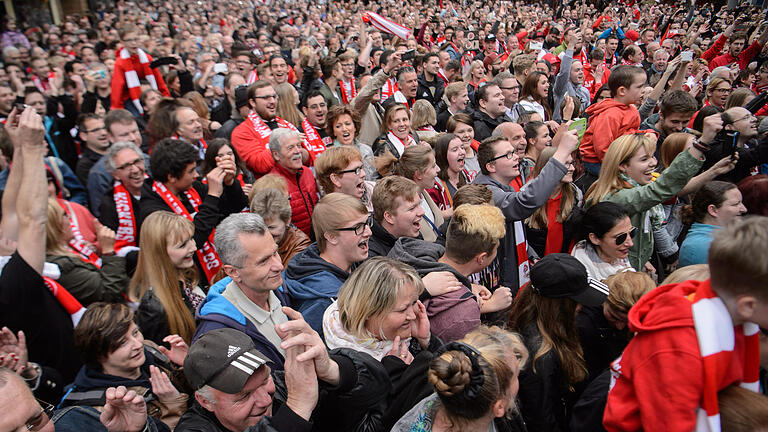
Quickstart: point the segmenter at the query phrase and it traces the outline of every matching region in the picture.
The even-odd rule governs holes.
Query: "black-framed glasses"
[[[279,99],[279,95],[275,94],[269,94],[271,95],[257,96],[252,97],[255,99],[259,99],[266,100],[273,99],[277,100]]]
[[[734,124],[741,121],[748,119],[750,119],[750,120],[754,118],[754,119],[758,118],[756,116],[750,113],[751,114],[747,114],[747,115],[733,121],[732,123]]]
[[[28,431],[37,431],[41,430],[45,426],[46,426],[53,416],[56,408],[52,405],[39,399],[36,399],[40,405],[41,409],[40,413],[28,421],[25,425]]]
[[[372,216],[369,216],[366,221],[357,224],[351,227],[337,228],[336,231],[354,231],[355,235],[361,236],[365,231],[366,226],[370,228],[373,224],[373,220]]]
[[[632,229],[628,232],[623,233],[619,235],[615,238],[615,244],[618,246],[622,245],[626,241],[628,236],[634,239],[637,233],[637,227],[632,227]]]
[[[129,168],[135,166],[142,168],[144,164],[144,159],[140,157],[131,162],[127,162],[117,167],[116,166],[116,170],[121,171]]]
[[[359,175],[362,173],[363,167],[362,165],[357,167],[356,168],[344,170],[338,172],[338,175],[342,175],[346,173],[354,173],[355,175]]]
[[[493,162],[499,159],[504,158],[509,159],[507,160],[512,160],[515,154],[515,152],[507,152],[507,153],[491,158],[488,162],[488,163]]]

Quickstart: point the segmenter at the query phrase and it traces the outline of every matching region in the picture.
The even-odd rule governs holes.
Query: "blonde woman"
[[[589,189],[586,195],[587,206],[603,201],[610,201],[621,205],[627,209],[633,229],[638,231],[633,244],[629,251],[629,262],[635,270],[656,273],[649,261],[654,247],[653,231],[662,228],[664,213],[661,204],[678,194],[699,171],[704,162],[704,154],[694,145],[679,154],[665,171],[657,176],[655,172],[657,161],[654,155],[656,147],[656,135],[636,133],[622,136],[612,142],[604,158],[598,179]]]
[[[143,222],[140,233],[140,250],[136,270],[130,284],[129,295],[131,301],[137,302],[136,321],[145,338],[160,344],[167,335],[177,334],[189,345],[195,329],[194,313],[197,307],[205,298],[205,294],[197,285],[199,278],[194,260],[197,249],[194,239],[194,225],[185,217],[164,211],[157,211],[149,215]]]
[[[436,114],[435,109],[427,100],[419,99],[413,105],[412,110],[413,114],[411,120],[412,128],[418,136],[420,140],[428,140],[438,135],[434,127],[436,123]]]
[[[300,128],[304,117],[300,110],[297,107],[299,103],[299,98],[297,90],[290,84],[286,83],[283,83],[275,86],[275,90],[278,96],[277,105],[277,116]]]
[[[467,72],[465,73],[463,81],[467,83],[467,92],[471,95],[476,91],[480,83],[485,80],[485,68],[482,61],[478,60],[474,60],[471,64]]]

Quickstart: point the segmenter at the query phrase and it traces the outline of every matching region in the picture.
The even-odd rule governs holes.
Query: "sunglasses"
[[[626,242],[628,236],[633,239],[634,239],[637,233],[637,227],[633,227],[629,232],[626,232],[619,235],[615,238],[615,242],[616,246],[619,246]]]

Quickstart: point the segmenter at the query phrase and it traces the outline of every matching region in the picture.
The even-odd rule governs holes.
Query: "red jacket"
[[[635,106],[617,102],[612,99],[606,99],[599,103],[588,107],[586,112],[589,116],[589,125],[583,136],[579,149],[583,162],[596,163],[601,163],[611,143],[616,139],[625,134],[637,131],[641,122],[639,112]]]
[[[140,80],[145,78],[144,69],[139,60],[138,55],[133,55],[128,59],[123,59],[118,54],[114,67],[111,84],[111,109],[120,109],[124,108],[124,104],[131,99],[125,77],[126,70],[135,70]],[[153,69],[153,74],[158,86],[158,90],[166,97],[172,97],[158,69]],[[148,60],[152,62],[152,57],[147,53]]]
[[[696,410],[700,405],[704,387],[703,359],[700,352],[692,314],[692,295],[700,284],[709,282],[687,281],[682,283],[662,286],[643,296],[629,312],[629,330],[637,333],[612,368],[616,381],[609,393],[604,418],[604,425],[607,431],[692,431],[696,428],[697,416]],[[718,385],[719,390],[742,380],[744,360],[744,332],[736,331],[734,354],[724,378]]]
[[[730,53],[726,53],[714,58],[708,65],[710,71],[720,66],[726,66],[737,61],[741,70],[745,69],[756,55],[762,50],[762,46],[756,41],[741,52],[738,57],[734,57]]]
[[[231,143],[238,154],[245,163],[248,169],[258,178],[268,173],[275,165],[272,155],[268,147],[268,140],[262,140],[255,130],[252,122],[247,119],[240,123],[233,131],[231,137]]]
[[[289,171],[279,164],[275,164],[269,173],[278,175],[285,178],[289,190],[293,224],[302,231],[309,236],[311,228],[311,216],[318,199],[318,192],[314,176],[310,168],[304,167],[294,174]]]

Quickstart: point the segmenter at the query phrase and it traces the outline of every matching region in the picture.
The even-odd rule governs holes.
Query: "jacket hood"
[[[398,260],[413,267],[421,277],[433,272],[446,271],[450,272],[456,276],[458,280],[468,288],[471,289],[471,283],[468,278],[449,265],[438,262],[438,259],[444,254],[445,250],[443,246],[418,239],[406,237],[402,237],[397,240],[387,256]]]
[[[621,110],[623,115],[627,116],[631,114],[633,110],[633,106],[618,102],[612,99],[607,99],[595,105],[591,105],[587,108],[586,112],[589,116],[598,115],[608,110],[617,108]]]
[[[636,332],[651,331],[674,328],[693,327],[692,302],[686,297],[696,292],[699,285],[704,282],[698,281],[688,281],[681,283],[661,286],[646,294],[629,310],[629,327],[631,331]]]
[[[286,287],[288,294],[295,299],[336,298],[339,289],[349,276],[347,272],[321,258],[316,243],[314,243],[291,259],[284,273],[284,279],[297,282]]]

